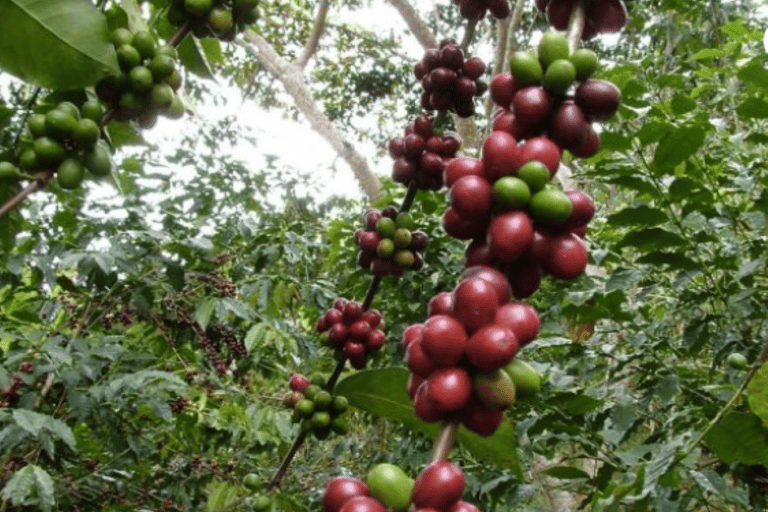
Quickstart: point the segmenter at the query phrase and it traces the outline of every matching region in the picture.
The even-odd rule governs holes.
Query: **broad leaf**
[[[387,368],[389,369],[370,370],[359,372],[341,381],[334,390],[337,394],[347,397],[351,405],[377,416],[397,421],[412,429],[420,431],[431,437],[435,436],[439,429],[439,425],[425,423],[416,417],[411,400],[406,392],[406,388],[409,372],[403,368]],[[481,460],[510,467],[518,471],[516,436],[512,427],[508,422],[504,422],[492,437],[481,437],[463,428],[459,430],[458,439],[461,444]]]
[[[110,42],[106,19],[89,0],[3,0],[0,4],[0,67],[28,82],[54,89],[73,89],[92,85],[105,75],[119,71],[114,49]]]
[[[661,169],[670,169],[681,163],[697,152],[704,142],[705,136],[705,130],[699,126],[686,126],[674,130],[665,136],[660,142],[656,150],[654,157],[654,164]]]
[[[205,48],[197,38],[186,36],[178,46],[179,59],[186,69],[203,78],[213,78],[213,71],[209,63],[207,54]]]
[[[49,473],[37,465],[30,464],[17,471],[4,487],[2,491],[2,497],[7,500],[11,501],[14,505],[38,505],[42,510],[47,511],[52,510],[56,503],[54,492],[54,482]]]
[[[761,423],[759,418],[751,413],[732,412],[727,415],[708,433],[706,440],[713,452],[723,461],[727,463],[738,462],[749,465],[768,465],[768,431]]]
[[[748,394],[748,401],[751,411],[762,420],[764,426],[768,429],[768,362],[760,367],[748,385],[749,396]]]

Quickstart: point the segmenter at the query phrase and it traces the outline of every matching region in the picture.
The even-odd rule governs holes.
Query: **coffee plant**
[[[748,1],[506,0],[433,3],[289,2],[266,0],[3,0],[0,4],[0,304],[0,493],[3,510],[432,512],[768,510],[768,326],[765,321],[768,124],[765,9]],[[317,195],[337,180],[330,166],[315,174],[288,168],[278,155],[252,162],[235,155],[244,144],[268,146],[236,116],[206,117],[201,106],[226,103],[216,81],[235,91],[244,103],[305,119],[351,169],[365,200]],[[373,142],[384,173],[375,173],[358,147]],[[395,14],[404,29],[382,30],[379,8]],[[293,148],[307,142],[290,133]]]

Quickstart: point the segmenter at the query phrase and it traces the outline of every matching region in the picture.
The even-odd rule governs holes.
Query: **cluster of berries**
[[[418,476],[415,481],[400,468],[394,465],[385,463],[375,466],[368,474],[365,482],[353,477],[335,477],[327,484],[323,496],[324,512],[405,512],[411,510],[437,512],[480,512],[476,506],[461,499],[465,486],[465,479],[463,473],[459,467],[445,459],[437,459],[429,464]]]
[[[467,428],[481,435],[491,435],[503,420],[503,408],[515,402],[515,384],[503,368],[509,365],[520,349],[531,342],[538,334],[541,325],[538,316],[532,307],[524,303],[511,301],[512,290],[504,275],[493,267],[477,266],[466,270],[463,277],[453,291],[441,293],[431,299],[428,308],[428,319],[422,324],[413,324],[404,331],[402,338],[407,365],[412,373],[408,382],[408,393],[413,398],[417,416],[430,423],[449,418],[460,419]]]
[[[482,95],[487,88],[486,84],[478,80],[485,71],[485,64],[477,56],[465,60],[464,52],[454,39],[446,39],[441,42],[438,49],[431,48],[426,51],[422,60],[415,65],[414,72],[416,79],[421,81],[423,89],[421,100],[421,106],[426,110],[452,111],[461,117],[471,117],[475,112],[474,97]]]
[[[28,137],[25,137],[27,146],[21,153],[18,166],[8,161],[0,162],[0,181],[18,181],[30,174],[42,171],[55,170],[59,185],[65,189],[74,189],[80,186],[86,175],[86,168],[94,177],[102,177],[108,175],[112,169],[111,153],[108,145],[100,137],[100,124],[104,111],[103,107],[97,100],[87,101],[79,108],[71,102],[62,102],[46,112],[33,114],[27,119]]]
[[[484,143],[482,159],[460,157],[449,163],[445,171],[446,182],[450,187],[450,206],[443,215],[443,227],[448,234],[459,239],[472,241],[466,252],[466,267],[479,264],[495,266],[504,272],[512,285],[514,297],[526,297],[537,290],[544,272],[560,279],[572,279],[584,273],[588,259],[588,253],[582,239],[595,212],[594,204],[588,194],[575,190],[563,191],[551,183],[553,155],[559,153],[552,142],[542,138],[530,139],[520,150],[513,136],[499,131],[491,133]]]
[[[565,34],[558,32],[546,32],[536,50],[520,51],[514,53],[511,60],[511,71],[494,76],[491,83],[491,97],[501,109],[495,113],[493,130],[507,132],[519,141],[541,136],[550,140],[559,148],[569,150],[574,156],[587,157],[594,155],[599,149],[599,137],[592,125],[593,121],[605,120],[616,112],[620,103],[620,90],[609,81],[590,79],[599,64],[596,54],[590,50],[580,49],[571,54]],[[575,91],[572,95],[568,94],[576,83]]]
[[[213,36],[223,41],[232,41],[238,32],[243,30],[245,26],[254,23],[258,18],[258,7],[259,0],[170,0],[170,5],[167,16],[170,23],[176,26],[180,26],[186,23],[190,23],[192,32],[198,38]]]
[[[585,24],[581,39],[588,40],[601,33],[611,33],[618,32],[627,23],[627,11],[623,0],[593,0],[587,4],[585,15]],[[549,24],[559,30],[566,30],[576,0],[536,0],[536,4],[539,10],[546,12]]]
[[[380,312],[374,309],[364,310],[361,303],[339,298],[335,301],[332,308],[325,312],[316,325],[318,331],[322,333],[327,332],[327,341],[329,345],[337,349],[338,357],[347,357],[354,369],[361,369],[365,367],[368,354],[379,350],[386,343],[386,335],[380,328],[382,318]]]
[[[439,136],[434,133],[433,121],[429,116],[421,115],[406,127],[404,136],[391,139],[388,145],[389,152],[394,161],[392,177],[394,181],[407,185],[413,181],[417,188],[424,190],[439,190],[443,185],[443,171],[446,163],[455,157],[461,143],[453,136]]]
[[[400,212],[394,207],[388,207],[380,211],[373,209],[366,212],[363,217],[365,228],[356,231],[354,237],[360,249],[357,263],[362,267],[368,269],[375,275],[382,276],[389,274],[399,276],[407,269],[419,270],[424,264],[423,255],[428,239],[427,235],[422,231],[414,230],[415,223],[411,215],[407,212]]]
[[[510,13],[510,8],[508,0],[452,0],[453,3],[459,7],[462,17],[469,20],[480,20],[485,16],[487,11],[490,11],[492,15],[498,19],[506,18]]]
[[[151,128],[160,114],[173,118],[180,118],[185,110],[184,105],[175,93],[181,85],[182,79],[175,62],[178,56],[175,47],[168,45],[157,45],[155,38],[147,31],[132,33],[124,28],[118,28],[112,32],[111,38],[117,53],[118,62],[122,72],[117,75],[111,75],[101,80],[96,86],[96,92],[100,99],[109,105],[118,120],[138,119],[142,126]]]
[[[347,434],[348,425],[341,415],[348,410],[349,405],[347,399],[342,396],[334,396],[321,388],[322,381],[313,382],[303,375],[295,374],[290,378],[289,383],[291,391],[284,399],[284,405],[293,409],[292,421],[299,424],[302,431],[308,434],[312,433],[317,439],[326,439],[331,432],[341,435]]]

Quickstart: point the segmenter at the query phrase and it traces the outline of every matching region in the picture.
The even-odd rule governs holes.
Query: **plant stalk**
[[[431,455],[431,463],[442,459],[446,459],[455,442],[458,430],[459,424],[457,420],[452,420],[444,423],[444,424],[437,436],[434,443]]]

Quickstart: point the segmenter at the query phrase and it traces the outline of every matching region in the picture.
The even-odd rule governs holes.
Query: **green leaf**
[[[359,372],[339,382],[335,389],[335,393],[346,397],[353,406],[379,417],[394,420],[431,437],[436,435],[440,427],[436,424],[428,424],[417,418],[413,409],[413,404],[406,391],[409,372],[403,368],[388,368]],[[492,437],[481,437],[463,428],[459,430],[458,439],[461,444],[478,458],[486,462],[510,467],[519,473],[516,438],[513,427],[508,422],[504,422]]]
[[[205,50],[201,44],[199,39],[187,35],[177,47],[179,55],[179,59],[186,69],[195,74],[203,78],[213,78],[214,74],[212,69],[208,61]]]
[[[722,418],[718,424],[707,434],[706,440],[713,452],[723,461],[727,463],[738,462],[749,465],[768,465],[768,432],[761,423],[760,418],[751,413],[731,412]]]
[[[642,251],[650,251],[654,249],[672,246],[676,246],[685,245],[686,241],[680,236],[661,228],[649,228],[627,233],[622,240],[618,242],[616,248],[630,247],[634,247]]]
[[[761,62],[754,60],[749,63],[740,69],[737,75],[740,80],[754,84],[762,88],[768,88],[768,70],[766,70]]]
[[[204,512],[216,512],[230,509],[238,500],[238,495],[241,487],[219,481],[213,481],[205,488],[208,493],[208,498]]]
[[[686,160],[696,152],[704,143],[706,131],[700,126],[684,126],[674,130],[662,138],[654,154],[654,164],[661,169],[668,169],[672,168]]]
[[[736,109],[739,116],[743,119],[749,120],[752,119],[763,119],[768,118],[768,102],[760,98],[753,97],[745,100]]]
[[[765,427],[768,428],[768,362],[760,367],[748,385],[749,396],[748,394],[748,401],[751,411],[761,419]]]
[[[166,263],[166,275],[175,291],[180,291],[184,288],[185,284],[185,275],[183,267],[177,263],[173,262]]]
[[[54,89],[74,89],[92,85],[108,74],[119,72],[115,51],[110,41],[105,17],[89,0],[3,0],[0,4],[0,67],[28,82]]]
[[[628,207],[608,217],[607,221],[610,226],[655,226],[669,221],[669,216],[662,210],[645,205],[634,207]]]
[[[556,466],[546,469],[544,473],[555,478],[566,480],[571,479],[589,479],[590,475],[581,469],[565,466]]]
[[[124,122],[112,121],[108,123],[106,127],[110,141],[114,147],[145,145],[146,143],[140,131],[134,125]]]
[[[207,326],[215,309],[216,299],[209,297],[204,297],[198,304],[195,310],[193,317],[200,325],[204,330]]]
[[[674,96],[671,102],[671,106],[672,112],[676,115],[682,115],[689,112],[693,110],[697,107],[697,102],[688,96],[679,94]]]
[[[30,464],[17,471],[6,484],[2,491],[3,498],[10,501],[15,505],[19,506],[24,505],[33,505],[41,507],[45,511],[51,511],[56,504],[54,491],[55,489],[53,480],[48,472],[36,465]]]
[[[76,444],[74,436],[70,428],[63,422],[50,416],[25,409],[15,409],[13,412],[13,418],[17,425],[39,440],[51,435],[67,444],[70,449],[75,450]]]
[[[700,265],[680,252],[658,251],[653,251],[637,259],[637,262],[657,266],[665,265],[674,268],[687,270],[691,270],[700,268]]]

